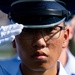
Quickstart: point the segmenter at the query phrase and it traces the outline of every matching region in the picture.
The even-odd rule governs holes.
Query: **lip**
[[[43,52],[37,52],[33,54],[32,57],[33,58],[37,60],[47,60],[45,59],[49,56],[45,53]]]

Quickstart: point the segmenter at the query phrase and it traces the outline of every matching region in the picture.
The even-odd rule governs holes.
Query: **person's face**
[[[48,40],[44,37],[46,36],[50,34],[48,34],[46,35],[46,34],[43,36],[39,30],[35,35],[34,38],[29,39],[25,39],[21,36],[26,36],[22,30],[22,33],[20,35],[16,36],[15,41],[16,48],[21,59],[24,65],[33,70],[45,70],[49,68],[53,67],[53,66],[57,61],[61,53],[63,47],[65,47],[65,43],[68,37],[68,33],[67,30],[62,30],[55,34],[56,35],[57,33],[57,36],[59,32],[61,32],[59,37],[55,39],[48,39]],[[60,23],[62,24],[58,25],[63,27],[64,25],[64,23]],[[57,27],[54,31],[58,30],[58,29]],[[36,28],[35,31],[36,33]]]

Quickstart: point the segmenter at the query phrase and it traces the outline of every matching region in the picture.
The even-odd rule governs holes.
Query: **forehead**
[[[56,26],[65,26],[65,21],[64,21],[58,25]]]

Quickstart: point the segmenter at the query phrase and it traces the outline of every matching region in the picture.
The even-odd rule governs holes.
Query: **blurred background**
[[[11,58],[14,54],[15,56],[15,49],[14,51],[11,45],[11,43],[8,43],[2,46],[0,46],[0,59],[4,59]],[[5,25],[11,24],[10,23],[10,22],[8,18],[7,19],[7,14],[6,14],[1,11],[0,12],[0,26]]]

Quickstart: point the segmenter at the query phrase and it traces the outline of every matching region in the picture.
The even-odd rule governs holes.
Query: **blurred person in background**
[[[66,44],[66,48],[64,48],[61,54],[59,59],[67,72],[69,75],[75,75],[75,57],[74,56],[75,52],[75,48],[74,39],[73,41],[75,34],[74,30],[75,32],[75,0],[73,0],[67,5],[69,6],[67,6],[69,11],[71,11],[72,16],[68,22],[66,22],[67,26],[68,27],[70,32],[69,33],[69,39],[68,39]]]
[[[75,14],[72,22],[72,23],[74,26],[74,32],[73,37],[74,38],[70,39],[69,44],[69,48],[74,56],[75,56]]]
[[[68,8],[71,12],[72,14],[73,15],[74,15],[73,19],[72,24],[75,26],[75,0],[73,0],[69,3]],[[69,42],[69,47],[73,55],[75,56],[75,27],[74,28],[74,33],[73,38],[69,41],[70,43]]]
[[[68,74],[69,75],[75,75],[75,58],[73,54],[71,52],[69,48],[69,42],[70,44],[69,39],[70,41],[73,37],[74,33],[74,27],[75,27],[73,23],[73,21],[74,17],[72,20],[66,23],[68,28],[69,28],[69,32],[70,30],[69,34],[69,38],[66,43],[66,47],[63,49],[59,59],[59,62],[60,60],[65,69]]]

